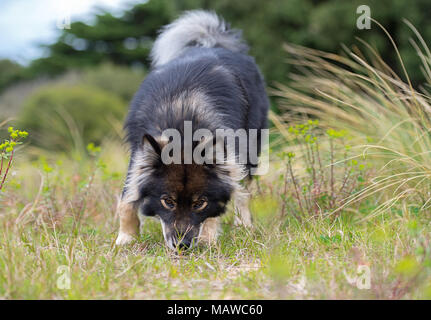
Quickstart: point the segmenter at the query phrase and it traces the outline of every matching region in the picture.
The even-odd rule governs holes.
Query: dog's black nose
[[[178,248],[184,250],[190,248],[190,246],[191,242],[189,241],[182,240],[178,245]]]

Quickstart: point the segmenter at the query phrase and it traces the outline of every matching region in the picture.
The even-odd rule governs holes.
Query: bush
[[[97,87],[115,94],[122,98],[125,102],[129,103],[135,93],[139,87],[145,76],[145,73],[140,69],[121,66],[117,66],[112,64],[104,64],[96,68],[90,69],[83,74],[83,80],[85,84]]]
[[[300,219],[302,215],[318,215],[338,212],[339,208],[344,206],[348,201],[367,186],[372,176],[372,171],[368,169],[370,164],[365,162],[360,156],[351,152],[351,146],[347,143],[354,137],[345,130],[324,129],[318,126],[319,121],[310,119],[306,123],[289,126],[286,131],[284,138],[288,140],[288,145],[286,151],[282,151],[279,155],[285,165],[285,171],[279,177],[282,182],[282,202],[281,215],[291,213]],[[296,150],[294,152],[288,150]]]
[[[113,133],[113,124],[118,123],[124,116],[127,109],[125,103],[117,96],[109,92],[94,87],[74,86],[60,86],[56,85],[39,89],[25,101],[19,119],[20,124],[32,133],[32,142],[36,145],[52,150],[69,150],[73,147],[82,149],[89,142],[100,143],[103,138]]]
[[[290,86],[278,85],[278,90],[273,90],[273,95],[280,97],[279,106],[282,113],[278,122],[286,125],[295,119],[301,118],[304,113],[320,119],[321,127],[350,132],[363,141],[354,146],[361,158],[365,158],[377,169],[370,185],[350,197],[340,205],[344,207],[353,203],[360,203],[374,197],[379,198],[370,217],[385,213],[399,212],[399,206],[423,214],[429,213],[431,206],[431,134],[431,96],[427,86],[421,91],[413,90],[407,67],[402,74],[398,74],[386,64],[382,58],[365,43],[363,51],[359,46],[355,51],[346,50],[345,56],[333,55],[324,52],[289,44],[284,47],[292,55],[291,62],[303,66],[297,73],[290,76],[295,80]],[[424,76],[431,84],[431,58],[430,49],[417,30],[410,26],[415,36],[411,41],[417,55],[422,59]],[[394,56],[397,57],[398,49],[394,46]]]
[[[4,59],[0,61],[0,92],[7,87],[18,80],[22,77],[22,73],[23,67],[20,65],[10,60]]]

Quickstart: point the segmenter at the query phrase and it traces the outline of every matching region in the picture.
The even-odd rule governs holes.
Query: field
[[[281,202],[274,194],[270,181],[263,179],[253,186],[252,211],[255,219],[253,230],[234,226],[232,209],[225,215],[219,242],[211,247],[201,246],[186,252],[172,252],[164,246],[160,223],[151,219],[145,220],[140,240],[132,246],[118,249],[114,244],[118,225],[115,209],[127,161],[127,153],[122,144],[103,146],[99,159],[59,156],[56,160],[43,158],[33,163],[19,157],[3,198],[0,219],[0,297],[10,299],[107,299],[359,299],[431,298],[431,287],[429,281],[431,266],[429,258],[430,212],[419,212],[418,207],[406,206],[364,221],[359,221],[373,211],[373,201],[365,201],[357,212],[346,211],[334,218],[323,215],[305,217],[298,221],[292,214],[280,215]]]
[[[93,145],[65,153],[49,151],[29,144],[17,145],[13,163],[4,187],[0,192],[0,298],[9,299],[431,299],[431,214],[429,205],[431,192],[429,180],[431,176],[430,94],[413,90],[407,74],[398,77],[372,50],[366,54],[347,51],[347,56],[337,56],[295,46],[285,46],[293,64],[305,71],[292,76],[295,81],[291,86],[280,85],[270,89],[271,95],[278,97],[278,113],[270,113],[271,126],[270,173],[253,180],[250,191],[253,196],[251,207],[254,218],[254,228],[235,227],[232,205],[224,217],[219,239],[214,246],[200,246],[188,251],[171,252],[164,246],[160,223],[149,218],[143,225],[140,239],[132,245],[118,248],[114,244],[118,227],[115,211],[127,164],[127,149],[120,139],[106,139],[98,146]],[[430,57],[416,45],[423,58],[425,71],[430,79]],[[3,150],[5,166],[12,153]]]

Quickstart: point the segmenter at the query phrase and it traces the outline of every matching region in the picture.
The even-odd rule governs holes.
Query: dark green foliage
[[[289,42],[335,53],[340,53],[342,42],[348,46],[358,43],[355,37],[362,38],[378,49],[383,59],[399,72],[400,67],[390,43],[383,31],[373,23],[371,30],[360,30],[355,26],[358,15],[355,11],[359,5],[370,5],[371,16],[387,28],[399,47],[411,77],[416,84],[422,82],[423,78],[419,67],[420,61],[408,41],[412,33],[402,21],[403,17],[411,21],[423,35],[425,41],[431,38],[431,29],[427,23],[427,15],[431,10],[431,3],[426,0],[356,0],[352,1],[338,0],[324,1],[302,0],[252,0],[242,1],[220,0],[215,1],[201,0],[151,0],[147,3],[137,5],[118,18],[106,12],[98,14],[93,25],[88,25],[81,22],[72,23],[71,28],[64,31],[55,44],[48,46],[50,53],[48,57],[34,61],[30,68],[34,74],[44,73],[53,74],[61,73],[68,69],[95,65],[107,61],[128,66],[138,64],[149,67],[148,53],[159,28],[172,20],[184,10],[201,8],[213,10],[220,14],[235,27],[244,30],[244,35],[251,47],[251,54],[255,57],[270,85],[275,81],[285,82],[288,73],[293,70],[291,65],[285,63],[287,56],[282,47],[282,42]]]
[[[170,22],[173,16],[171,1],[165,0],[158,0],[143,4],[137,5],[118,18],[107,12],[102,12],[95,16],[95,22],[91,25],[79,21],[71,23],[71,29],[64,29],[57,42],[47,47],[50,53],[48,57],[36,60],[31,64],[30,68],[35,75],[43,73],[52,75],[61,73],[71,68],[79,68],[91,66],[106,62],[110,62],[115,64],[131,66],[136,65],[148,65],[148,57],[152,43],[160,26]]]
[[[22,73],[23,67],[16,63],[12,61],[5,59],[4,60],[0,60],[0,91],[2,90],[10,84],[22,78]]]
[[[378,50],[385,61],[399,72],[400,67],[390,43],[383,31],[373,23],[371,30],[359,30],[356,26],[357,15],[356,8],[360,5],[370,5],[372,18],[380,22],[391,34],[399,47],[407,68],[415,85],[424,81],[419,66],[421,62],[407,40],[412,34],[401,18],[406,18],[416,26],[426,41],[431,38],[431,29],[427,23],[427,15],[431,10],[431,3],[426,0],[358,0],[350,1],[338,0],[324,1],[302,0],[252,0],[242,1],[220,0],[215,1],[199,0],[151,0],[147,3],[137,5],[118,18],[107,12],[102,12],[97,15],[93,24],[89,25],[82,22],[73,22],[70,29],[65,29],[54,44],[47,46],[49,53],[47,57],[35,60],[21,77],[17,78],[15,70],[8,72],[10,68],[0,63],[0,90],[18,79],[45,74],[52,75],[59,74],[67,70],[91,66],[106,62],[129,66],[139,65],[149,67],[148,55],[159,28],[168,23],[184,10],[202,8],[216,11],[235,27],[244,30],[244,35],[251,47],[251,54],[255,56],[269,84],[275,81],[284,82],[292,67],[285,63],[287,56],[282,48],[282,42],[289,42],[335,53],[341,52],[341,42],[349,46],[357,43],[356,36],[365,40]]]
[[[322,1],[304,0],[269,0],[265,1],[255,0],[242,1],[220,0],[216,1],[194,0],[178,0],[180,9],[190,9],[198,7],[212,9],[221,14],[236,27],[244,30],[244,35],[251,47],[251,54],[255,56],[269,84],[275,81],[285,82],[288,74],[293,68],[285,62],[288,57],[282,48],[282,42],[289,42],[321,50],[337,53],[342,52],[341,43],[350,46],[358,43],[356,37],[360,37],[378,49],[384,61],[388,62],[400,74],[401,68],[389,39],[377,25],[372,23],[370,30],[359,30],[356,26],[356,21],[359,16],[356,12],[357,7],[361,5],[369,5],[371,12],[371,17],[379,22],[387,29],[398,45],[410,76],[416,85],[424,81],[420,68],[421,63],[414,50],[410,45],[408,40],[413,34],[401,19],[406,18],[419,30],[426,41],[431,40],[431,30],[428,17],[431,10],[431,2],[426,0],[355,0],[351,1],[339,0]]]

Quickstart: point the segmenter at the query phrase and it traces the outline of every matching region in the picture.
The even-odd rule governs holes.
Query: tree
[[[58,40],[54,44],[46,46],[49,51],[48,57],[35,60],[30,67],[33,74],[48,74],[53,75],[61,73],[67,70],[94,66],[106,62],[115,64],[132,66],[139,65],[149,66],[148,58],[152,43],[157,34],[158,29],[172,20],[174,13],[172,2],[168,0],[157,0],[135,6],[120,17],[116,17],[108,12],[102,12],[96,15],[94,24],[90,25],[83,22],[73,22],[70,29],[64,29]]]
[[[233,27],[242,29],[251,48],[250,52],[256,59],[262,70],[269,85],[276,81],[285,82],[293,67],[286,62],[287,55],[282,48],[282,42],[290,42],[339,54],[343,44],[349,46],[359,43],[355,37],[361,37],[377,50],[380,54],[397,72],[401,71],[401,66],[385,33],[374,22],[371,29],[359,30],[356,26],[357,15],[356,10],[359,5],[368,5],[371,10],[371,16],[385,26],[397,44],[414,84],[422,83],[424,79],[420,70],[420,60],[408,41],[413,32],[402,22],[402,17],[407,18],[418,28],[425,40],[431,39],[431,29],[428,25],[428,14],[431,10],[431,2],[427,0],[355,0],[351,1],[339,0],[251,0],[243,1],[221,0],[214,1],[204,0],[150,0],[146,3],[137,5],[118,18],[106,12],[97,15],[94,24],[90,25],[80,22],[72,23],[71,28],[63,31],[57,42],[47,47],[50,53],[48,57],[34,61],[30,67],[34,74],[46,73],[51,74],[61,73],[69,68],[78,68],[96,65],[107,61],[112,63],[130,66],[137,65],[149,66],[148,56],[158,29],[179,15],[181,11],[200,8],[214,10],[230,22]]]

